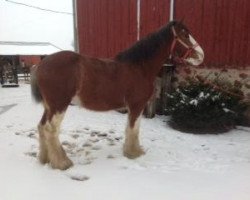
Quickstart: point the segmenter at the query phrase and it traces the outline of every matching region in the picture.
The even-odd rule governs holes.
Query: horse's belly
[[[83,107],[84,107],[91,110],[100,111],[105,111],[112,110],[120,108],[125,107],[124,96],[120,94],[110,93],[106,93],[103,91],[98,93],[94,92],[83,92],[79,95],[78,100],[76,99],[75,101]]]

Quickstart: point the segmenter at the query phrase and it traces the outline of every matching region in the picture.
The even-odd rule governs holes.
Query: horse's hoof
[[[124,156],[130,159],[134,159],[140,157],[140,156],[145,154],[145,153],[141,147],[137,147],[139,148],[134,148],[130,149],[124,148],[123,153]]]
[[[67,169],[73,166],[73,162],[68,158],[63,159],[65,160],[60,160],[59,162],[59,160],[55,162],[50,162],[51,167],[54,169],[66,170]]]
[[[39,161],[42,165],[43,164],[49,163],[49,159],[47,154],[40,153],[38,156]]]

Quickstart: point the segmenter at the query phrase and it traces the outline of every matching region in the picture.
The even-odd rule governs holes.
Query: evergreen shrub
[[[247,107],[241,103],[241,97],[240,99],[241,92],[239,88],[229,85],[225,83],[221,84],[217,87],[214,86],[198,79],[186,81],[186,84],[182,84],[178,86],[176,90],[169,95],[167,107],[166,112],[170,116],[170,120],[168,123],[174,128],[182,131],[196,133],[216,133],[225,132],[233,128],[240,123],[243,119],[243,113]]]

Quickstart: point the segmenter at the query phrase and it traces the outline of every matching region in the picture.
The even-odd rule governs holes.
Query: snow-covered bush
[[[200,133],[216,133],[228,131],[237,125],[238,122],[242,121],[243,115],[243,111],[245,110],[245,106],[240,102],[240,97],[232,94],[240,94],[240,90],[234,90],[232,87],[229,92],[228,88],[224,85],[220,85],[220,88],[224,88],[223,90],[219,90],[214,87],[210,84],[207,84],[204,82],[196,80],[189,80],[187,84],[179,86],[174,92],[169,95],[168,105],[166,112],[170,115],[170,119],[169,124],[173,127],[180,130],[187,132]],[[228,92],[225,92],[227,88]]]

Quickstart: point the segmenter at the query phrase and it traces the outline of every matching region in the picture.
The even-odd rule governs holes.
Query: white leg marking
[[[130,126],[129,120],[128,118],[128,123],[126,129],[126,135],[124,147],[123,152],[124,150],[124,155],[129,158],[133,158],[131,159],[138,157],[144,153],[140,146],[139,139],[139,130],[140,126],[141,114],[136,120],[133,127]]]
[[[55,168],[63,170],[68,168],[74,164],[70,161],[61,145],[59,139],[59,132],[60,126],[64,116],[64,113],[57,113],[52,117],[51,121],[47,121],[43,126],[43,130],[47,147],[48,153],[48,158],[50,163],[53,168]]]
[[[44,164],[49,162],[48,153],[48,148],[46,142],[46,141],[44,133],[44,129],[42,125],[40,124],[38,125],[39,139],[39,161],[43,164]]]

